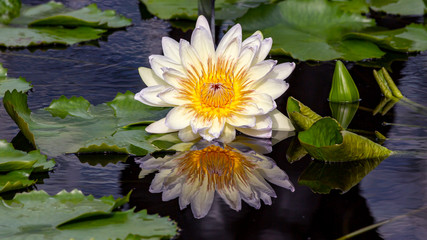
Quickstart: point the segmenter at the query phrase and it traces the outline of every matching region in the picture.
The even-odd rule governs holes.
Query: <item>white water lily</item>
[[[289,119],[276,109],[276,104],[274,100],[283,94],[290,86],[283,80],[289,76],[295,67],[294,63],[277,64],[276,60],[264,60],[270,51],[272,44],[272,38],[264,38],[259,30],[242,42],[242,32],[241,27],[238,23],[226,33],[215,50],[208,22],[204,17],[200,16],[191,37],[191,43],[185,40],[176,41],[168,37],[162,39],[163,55],[153,55],[149,57],[151,68],[139,67],[139,72],[143,81],[148,86],[135,95],[135,99],[150,106],[167,107],[174,107],[165,117],[149,125],[145,130],[151,133],[165,133],[179,131],[179,138],[184,141],[191,141],[200,137],[210,141],[216,139],[226,142],[230,142],[235,138],[236,130],[251,136],[263,138],[271,138],[272,130],[291,131],[295,130]]]
[[[149,189],[151,193],[162,193],[162,201],[168,201],[178,197],[181,210],[185,208],[190,204],[193,214],[196,218],[201,218],[207,215],[213,203],[215,192],[233,209],[237,211],[241,210],[241,199],[253,207],[259,209],[261,205],[261,200],[268,205],[272,205],[271,197],[276,197],[276,193],[266,180],[284,188],[294,191],[294,187],[290,181],[288,175],[276,165],[272,159],[257,153],[245,146],[241,150],[227,145],[223,146],[216,142],[202,142],[190,151],[180,152],[174,155],[161,158],[156,158],[148,156],[136,161],[142,169],[140,178],[154,171],[159,171],[154,178]]]

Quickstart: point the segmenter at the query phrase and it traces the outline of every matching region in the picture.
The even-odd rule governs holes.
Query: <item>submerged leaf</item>
[[[366,175],[380,164],[387,156],[371,159],[362,159],[357,161],[347,162],[327,163],[319,161],[313,161],[303,172],[299,178],[298,183],[310,187],[313,192],[318,193],[327,194],[331,192],[331,190],[338,190],[344,193],[360,182]]]
[[[0,64],[0,98],[4,98],[3,97],[6,91],[11,91],[16,90],[21,92],[25,92],[32,88],[32,85],[23,78],[11,78],[7,77],[7,69],[3,67],[1,63]]]
[[[310,155],[316,159],[328,162],[340,162],[355,161],[363,159],[381,158],[389,156],[392,152],[388,149],[366,138],[350,132],[343,130],[337,121],[331,118],[326,117],[317,121],[309,129],[298,134],[298,138],[301,144],[307,151]]]
[[[160,149],[148,141],[153,136],[145,131],[145,126],[130,126],[123,129],[123,125],[128,125],[133,122],[151,122],[166,116],[169,108],[153,108],[145,105],[133,99],[134,94],[130,92],[120,94],[111,102],[95,106],[89,105],[87,101],[81,98],[75,98],[68,99],[64,97],[54,101],[47,109],[41,109],[31,113],[27,105],[27,95],[15,91],[5,93],[4,103],[6,110],[27,138],[44,153],[50,156],[56,156],[64,153],[89,152],[113,152],[138,155],[143,155]]]

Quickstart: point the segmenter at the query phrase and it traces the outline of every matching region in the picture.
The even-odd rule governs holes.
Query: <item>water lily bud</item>
[[[336,66],[334,72],[331,90],[329,96],[329,101],[334,102],[355,102],[360,100],[359,93],[357,88],[351,76],[345,66],[339,59],[336,63]]]

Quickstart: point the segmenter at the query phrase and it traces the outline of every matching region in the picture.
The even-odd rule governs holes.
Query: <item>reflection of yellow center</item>
[[[178,173],[179,175],[183,174],[188,176],[188,181],[193,182],[197,179],[202,183],[206,177],[208,181],[208,189],[215,189],[229,188],[237,185],[236,180],[237,179],[244,183],[247,183],[247,172],[255,168],[256,165],[247,160],[245,156],[238,152],[233,147],[226,146],[223,148],[213,145],[212,145],[201,150],[190,151],[178,159],[179,163],[178,164],[179,168]]]
[[[186,79],[180,79],[183,87],[180,91],[181,98],[189,100],[193,103],[187,106],[189,110],[193,112],[198,116],[206,120],[210,120],[214,118],[228,117],[234,113],[241,111],[243,106],[251,99],[247,95],[254,90],[248,90],[248,80],[247,71],[242,69],[236,69],[236,65],[234,61],[226,61],[219,59],[215,65],[209,59],[207,69],[202,70],[200,75],[195,75],[196,69],[193,71],[189,71]]]

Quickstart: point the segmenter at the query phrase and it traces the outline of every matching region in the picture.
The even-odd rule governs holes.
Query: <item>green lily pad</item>
[[[69,99],[62,97],[55,101],[46,109],[40,109],[32,113],[27,107],[27,95],[14,91],[6,92],[3,102],[8,113],[17,124],[26,138],[44,153],[50,156],[56,156],[66,153],[114,152],[124,154],[143,155],[160,149],[150,143],[149,139],[155,136],[146,132],[144,125],[137,125],[127,126],[133,123],[146,123],[155,121],[165,116],[170,108],[154,108],[134,100],[134,94],[130,92],[123,94],[119,93],[113,101],[95,106],[89,105],[87,101],[82,98],[73,97]]]
[[[19,15],[21,6],[21,1],[19,0],[9,0],[3,1],[5,0],[1,0],[0,3],[0,24],[7,24],[14,18]]]
[[[370,0],[370,6],[374,11],[378,11],[385,12],[389,14],[404,15],[423,15],[426,13],[427,9],[426,2],[423,0]]]
[[[198,1],[190,0],[139,0],[144,3],[150,13],[162,19],[181,19],[196,20],[198,16]],[[272,0],[215,0],[215,19],[220,20],[235,19],[245,14],[249,8],[254,8],[258,6],[263,3],[268,3],[275,2]]]
[[[420,24],[413,23],[405,27],[393,30],[389,30],[358,32],[349,33],[344,36],[347,39],[356,39],[370,41],[374,43],[383,48],[395,51],[406,52],[422,51],[427,50],[427,27]]]
[[[379,49],[377,45],[371,42],[367,41],[348,39],[342,38],[346,33],[360,31],[366,28],[376,26],[374,21],[358,13],[345,12],[337,5],[332,2],[324,0],[288,0],[274,4],[261,6],[255,9],[251,9],[242,17],[237,20],[243,27],[244,32],[248,35],[257,30],[261,30],[266,37],[271,37],[274,39],[271,53],[276,54],[284,54],[300,60],[322,60],[343,59],[356,61],[368,58],[379,58],[385,54]]]
[[[2,193],[20,189],[26,188],[32,185],[37,181],[35,180],[30,180],[29,178],[31,171],[31,169],[28,169],[24,170],[18,170],[9,172],[5,174],[0,174],[0,193]]]
[[[46,162],[47,156],[40,154],[40,150],[35,150],[28,153],[19,150],[15,150],[11,143],[9,143],[5,140],[0,140],[0,156],[1,154],[0,163],[0,172],[6,172],[15,170],[28,169],[32,169],[33,172],[39,172],[52,170],[55,165],[55,161],[51,160]]]
[[[20,15],[12,20],[9,25],[0,27],[0,46],[11,47],[23,47],[43,45],[56,44],[72,45],[73,44],[98,39],[108,29],[122,28],[131,25],[131,20],[119,15],[113,10],[100,11],[96,5],[92,4],[79,10],[75,10],[67,8],[61,3],[52,1],[47,3],[35,6],[23,5],[20,12]]]
[[[53,196],[48,195],[45,191],[33,191],[29,193],[18,194],[11,200],[3,200],[0,204],[1,222],[3,223],[0,227],[0,238],[5,239],[125,239],[128,235],[135,236],[134,239],[148,238],[157,239],[164,237],[171,237],[175,235],[177,230],[175,223],[171,222],[166,218],[161,218],[155,215],[148,215],[145,211],[141,211],[135,214],[132,210],[124,212],[111,212],[129,201],[129,195],[116,200],[112,197],[103,197],[97,200],[92,196],[84,196],[79,190],[74,190],[70,192],[63,191]]]
[[[3,98],[5,92],[8,91],[12,91],[16,89],[16,90],[21,92],[25,92],[32,88],[32,85],[23,78],[11,78],[7,77],[7,69],[2,67],[4,66],[0,62],[0,98]],[[0,37],[1,39],[1,34]]]
[[[327,163],[319,161],[313,161],[303,172],[299,178],[298,183],[310,187],[313,192],[318,193],[327,194],[334,190],[338,190],[342,193],[346,192],[361,181],[366,175],[380,164],[386,157],[382,157],[371,159],[364,159],[356,161],[348,162]]]
[[[322,118],[322,117],[300,102],[296,99],[292,97],[289,97],[287,103],[287,112],[290,119],[292,123],[298,131],[306,130],[310,128],[311,127],[313,123]]]
[[[311,156],[316,159],[328,162],[340,162],[355,161],[365,159],[380,158],[387,157],[393,152],[388,149],[366,138],[344,130],[342,128],[336,120],[328,117],[325,117],[315,122],[309,129],[298,134],[298,138],[301,144]]]

